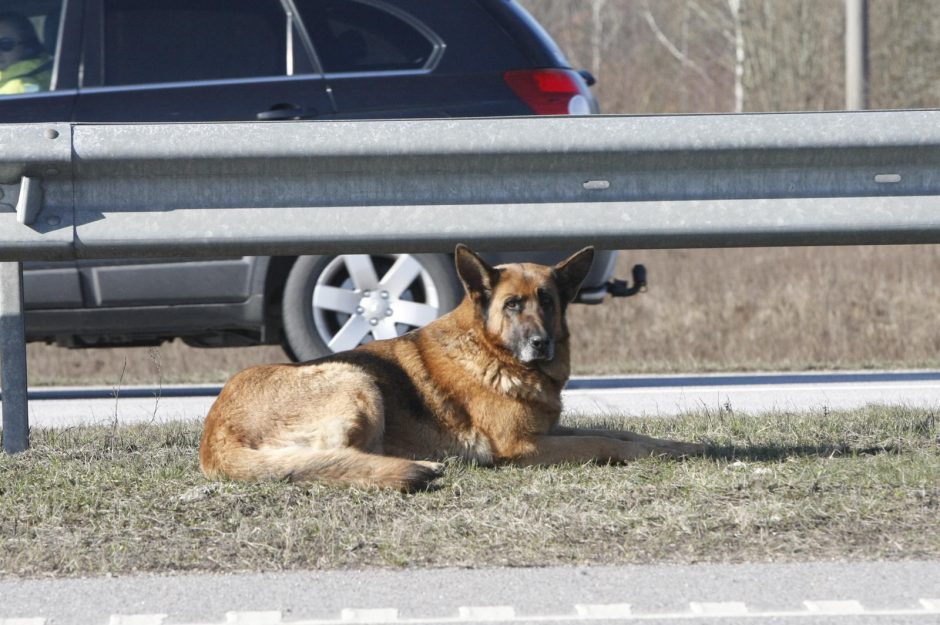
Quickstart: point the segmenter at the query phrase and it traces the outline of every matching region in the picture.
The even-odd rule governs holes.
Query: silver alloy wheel
[[[350,349],[372,340],[392,338],[436,319],[440,313],[440,300],[437,286],[428,272],[414,256],[406,254],[386,255],[359,255],[338,255],[325,268],[319,276],[314,287],[312,301],[314,326],[323,342],[334,352]]]

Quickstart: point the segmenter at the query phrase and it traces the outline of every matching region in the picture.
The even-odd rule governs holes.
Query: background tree
[[[558,41],[576,68],[589,68],[599,80],[595,91],[606,113],[678,113],[736,111],[785,111],[842,109],[844,102],[844,0],[521,0]],[[940,3],[929,0],[870,0],[871,104],[873,108],[926,108],[940,106]]]

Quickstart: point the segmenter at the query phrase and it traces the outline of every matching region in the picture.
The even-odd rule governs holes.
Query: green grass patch
[[[669,562],[715,562],[824,559],[940,558],[940,419],[931,411],[873,406],[860,411],[746,416],[727,411],[697,413],[664,419],[576,418],[577,425],[623,427],[652,435],[710,442],[712,455],[680,462],[651,458],[623,466],[568,465],[548,468],[481,468],[450,462],[438,488],[414,494],[281,483],[207,482],[197,468],[198,422],[111,428],[105,426],[33,431],[31,451],[0,457],[0,576],[27,576],[186,571],[220,572],[372,567],[511,566]]]

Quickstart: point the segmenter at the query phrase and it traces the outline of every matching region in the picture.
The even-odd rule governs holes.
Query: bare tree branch
[[[733,22],[734,30],[735,61],[734,70],[734,111],[738,113],[743,112],[744,108],[744,88],[743,81],[744,77],[745,55],[745,44],[741,16],[741,0],[727,0]]]
[[[606,0],[592,0],[591,5],[592,22],[591,37],[592,58],[591,71],[595,76],[599,75],[601,63],[601,51],[603,39],[603,29],[604,23],[602,19],[602,14],[606,4]]]
[[[649,2],[647,0],[645,8],[642,12],[643,16],[656,38],[674,58],[676,58],[683,66],[693,70],[696,73],[710,83],[714,82],[705,70],[697,64],[679,49],[660,28],[649,7]]]
[[[716,32],[729,43],[733,45],[734,39],[732,32],[733,25],[726,14],[722,11],[709,11],[702,7],[701,4],[692,0],[688,0],[685,5],[707,25],[711,27]]]

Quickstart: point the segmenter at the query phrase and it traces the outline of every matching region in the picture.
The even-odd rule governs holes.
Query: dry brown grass
[[[775,248],[645,251],[622,253],[620,273],[627,276],[626,266],[635,260],[648,264],[650,288],[643,296],[574,312],[577,343],[575,351],[576,370],[584,372],[913,367],[936,366],[940,349],[940,334],[935,327],[935,306],[940,300],[940,248],[933,246],[844,247],[840,248]],[[591,333],[577,332],[577,328],[591,328]]]
[[[779,248],[623,251],[617,275],[629,277],[632,264],[640,261],[648,267],[650,286],[648,293],[594,307],[574,306],[570,320],[575,337],[574,362],[576,373],[711,371],[744,369],[790,370],[839,368],[924,367],[940,365],[940,334],[934,322],[940,297],[940,246],[871,246],[838,248]],[[195,349],[176,343],[156,349],[70,350],[39,345],[29,345],[30,381],[34,384],[98,382],[108,384],[157,383],[221,381],[243,366],[286,359],[278,347],[239,349]]]
[[[572,425],[617,427],[712,444],[711,456],[679,462],[654,457],[623,466],[563,465],[546,468],[479,468],[450,461],[438,487],[415,495],[276,482],[248,483],[205,480],[197,468],[198,421],[119,427],[98,426],[35,431],[31,451],[0,457],[0,576],[92,575],[200,571],[225,572],[263,570],[393,567],[584,565],[598,564],[832,560],[927,559],[940,557],[940,534],[936,533],[940,502],[940,423],[932,411],[871,407],[852,412],[737,414],[726,410],[697,412],[666,419],[577,418]]]

